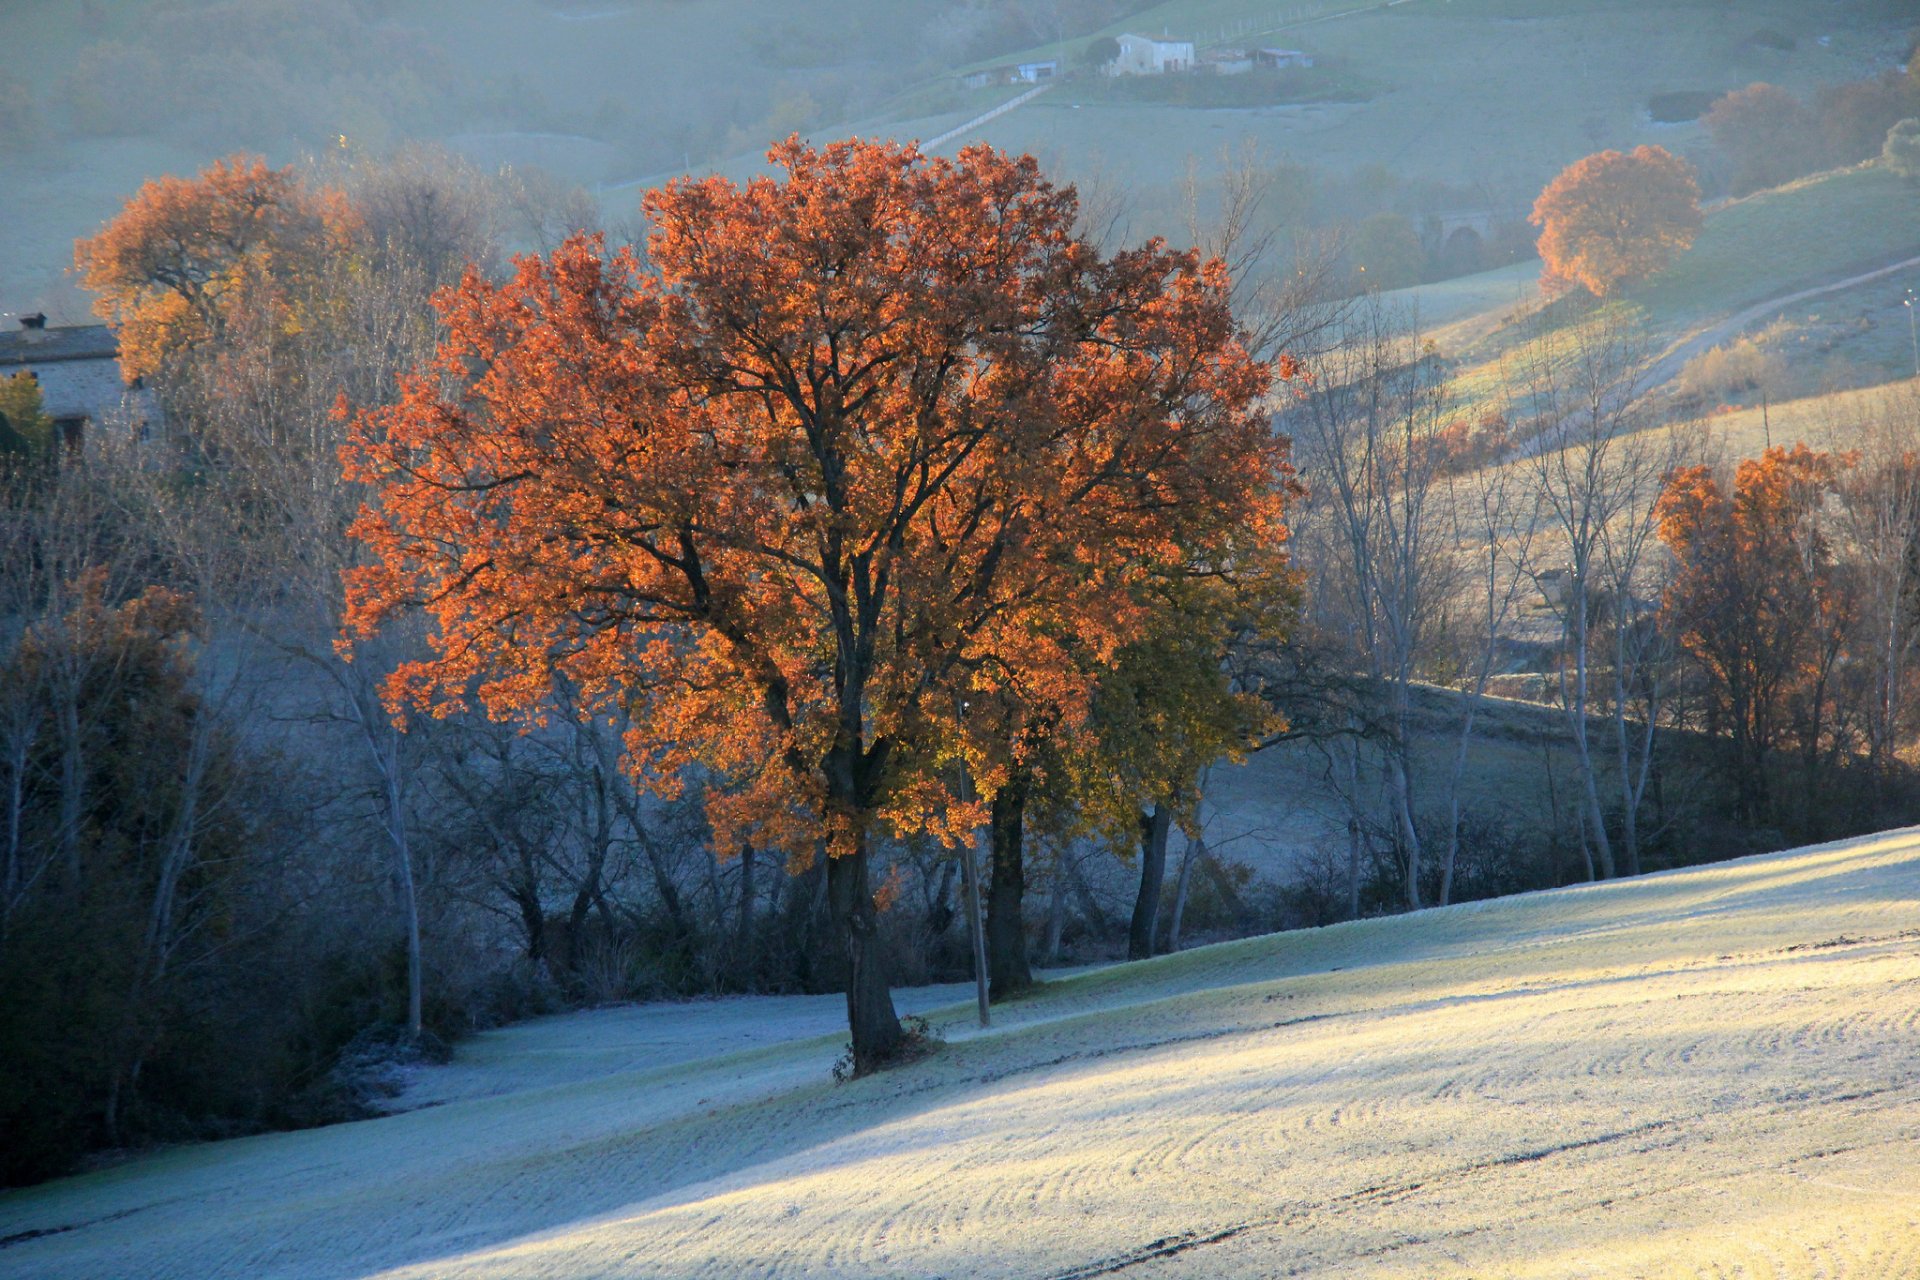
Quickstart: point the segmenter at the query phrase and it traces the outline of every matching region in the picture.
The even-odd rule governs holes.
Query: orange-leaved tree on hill
[[[1607,297],[1623,284],[1639,281],[1665,268],[1675,256],[1690,247],[1701,226],[1699,193],[1692,166],[1660,147],[1643,145],[1628,153],[1608,150],[1582,159],[1559,174],[1539,195],[1529,221],[1542,229],[1538,247],[1544,266],[1542,285],[1551,293],[1579,285],[1598,297]]]
[[[1240,537],[1282,540],[1290,477],[1283,446],[1256,405],[1270,375],[1239,342],[1223,267],[1155,243],[1106,257],[1075,233],[1076,195],[1043,181],[1033,160],[972,147],[954,161],[924,158],[913,147],[847,141],[817,151],[790,139],[769,154],[783,173],[738,187],[720,178],[674,182],[643,201],[652,229],[644,256],[581,235],[498,286],[473,275],[442,301],[448,333],[436,363],[406,383],[400,404],[356,419],[348,465],[379,494],[354,527],[375,561],[350,575],[351,625],[360,635],[417,601],[435,622],[432,658],[401,668],[388,688],[394,702],[447,710],[475,697],[495,716],[536,718],[556,680],[580,691],[585,704],[630,712],[626,763],[637,783],[660,793],[703,778],[720,850],[749,837],[802,865],[825,853],[830,906],[845,950],[855,1070],[882,1064],[903,1041],[879,955],[868,859],[877,833],[929,830],[953,842],[978,825],[1006,770],[991,724],[969,724],[966,701],[1010,696],[1084,720],[1095,667],[1075,655],[1109,655],[1146,632],[1149,614],[1133,584],[1147,575],[1218,569]]]
[[[356,219],[345,198],[336,192],[312,190],[291,168],[273,170],[257,157],[235,156],[214,163],[193,178],[164,177],[147,183],[97,235],[77,241],[74,260],[84,286],[96,294],[95,311],[116,329],[123,374],[130,380],[163,372],[173,358],[220,337],[235,322],[264,324],[269,332],[283,335],[297,329],[302,285],[349,245]]]
[[[1831,699],[1830,683],[1855,612],[1854,597],[1822,524],[1822,509],[1852,460],[1796,444],[1791,448],[1776,446],[1737,465],[1730,492],[1706,465],[1683,468],[1671,475],[1656,507],[1660,536],[1676,556],[1676,570],[1664,603],[1667,624],[1706,676],[1709,728],[1731,737],[1737,795],[1745,821],[1769,820],[1768,764],[1794,727],[1817,744]]]

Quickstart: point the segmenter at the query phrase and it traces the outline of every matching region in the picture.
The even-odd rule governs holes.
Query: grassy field
[[[1821,174],[1711,210],[1694,247],[1663,274],[1623,295],[1651,352],[1706,345],[1716,323],[1760,303],[1920,253],[1920,218],[1915,215],[1915,188],[1876,164]],[[1806,396],[1901,378],[1915,372],[1906,289],[1920,293],[1920,270],[1902,273],[1758,314],[1743,330],[1770,329],[1786,378],[1773,397]],[[1417,306],[1424,327],[1456,364],[1451,390],[1463,414],[1500,407],[1510,390],[1510,362],[1529,337],[1538,293],[1527,282],[1537,278],[1538,264],[1522,265],[1392,295]],[[1711,338],[1711,345],[1727,345],[1739,336],[1731,332]],[[1567,304],[1557,304],[1545,317],[1550,325]]]
[[[1805,5],[1787,0],[1649,5],[1642,0],[1410,0],[1406,4],[1271,32],[1274,38],[1332,60],[1373,90],[1368,102],[1336,106],[1269,106],[1196,112],[1109,102],[1106,94],[1069,84],[987,127],[983,136],[999,145],[1054,158],[1071,171],[1095,163],[1143,191],[1176,175],[1191,156],[1205,169],[1222,146],[1252,140],[1264,151],[1337,168],[1379,164],[1409,176],[1478,186],[1493,203],[1523,207],[1552,174],[1590,150],[1652,142],[1683,149],[1701,142],[1699,126],[1656,126],[1643,113],[1653,93],[1693,88],[1726,90],[1761,78],[1803,91],[1884,65],[1898,39],[1887,14],[1853,2],[1822,7],[1816,24]],[[1134,29],[1203,35],[1273,14],[1275,6],[1235,0],[1187,0],[1158,6],[1126,24]],[[1797,46],[1787,52],[1753,41],[1753,35],[1774,29],[1792,34]]]
[[[375,1121],[175,1150],[0,1198],[0,1258],[9,1277],[300,1277],[851,1277],[1327,1276],[1481,1280],[1582,1276],[1894,1278],[1920,1267],[1920,835],[1912,831],[1689,871],[1249,940],[1050,981],[979,1032],[951,989],[902,995],[948,1042],[924,1061],[842,1086],[828,1081],[835,999],[780,997],[570,1015],[482,1035],[416,1081],[411,1112]]]
[[[71,0],[10,0],[0,6],[0,78],[31,85],[39,122],[39,145],[0,160],[0,315],[45,308],[57,321],[82,320],[86,309],[63,280],[75,237],[89,233],[149,177],[195,171],[214,158],[245,148],[286,164],[343,136],[372,152],[414,139],[445,144],[485,163],[537,167],[588,186],[645,172],[675,173],[733,139],[734,150],[761,149],[772,136],[870,107],[888,84],[925,79],[934,54],[922,37],[941,0],[847,0],[824,25],[775,0],[696,0],[672,4],[619,0],[556,7],[527,0],[400,0],[380,5],[275,6],[273,0],[225,0],[232,22],[197,43],[156,18],[157,0],[81,4]],[[88,48],[152,53],[137,84],[119,60],[88,61]],[[81,128],[75,96],[94,90],[114,108],[93,126]],[[630,191],[609,201],[612,214],[632,212]],[[170,7],[193,15],[208,6],[184,0]]]
[[[1821,174],[1717,208],[1708,218],[1695,245],[1668,270],[1628,295],[1662,325],[1682,325],[1869,266],[1920,251],[1920,189],[1876,164]]]
[[[823,139],[843,132],[929,138],[1006,97],[1004,90],[959,91],[952,49],[936,37],[940,0],[854,0],[821,25],[772,0],[544,5],[525,0],[398,0],[354,34],[368,43],[368,64],[319,74],[324,47],[281,49],[236,25],[232,68],[182,68],[160,80],[167,94],[127,137],[60,137],[9,161],[0,196],[0,313],[46,305],[63,320],[77,303],[61,280],[72,238],[90,230],[146,177],[192,169],[241,145],[263,150],[278,163],[342,134],[373,149],[415,137],[452,143],[487,161],[537,166],[589,185],[668,176],[719,147],[733,149],[728,171],[748,169],[771,136],[796,127]],[[1036,154],[1069,180],[1098,175],[1137,196],[1143,232],[1173,232],[1174,190],[1191,160],[1204,176],[1225,148],[1247,143],[1335,170],[1381,165],[1403,176],[1477,188],[1491,204],[1521,206],[1553,171],[1597,146],[1697,142],[1697,128],[1649,125],[1642,110],[1654,92],[1728,88],[1763,78],[1802,91],[1882,67],[1899,40],[1897,5],[1848,0],[1820,7],[1818,22],[1795,0],[1654,4],[1649,0],[1416,0],[1358,12],[1345,0],[1168,0],[1115,27],[1169,31],[1208,43],[1280,42],[1305,48],[1338,70],[1340,93],[1317,87],[1307,98],[1369,96],[1366,102],[1150,103],[1124,100],[1143,90],[1072,81],[985,129],[986,140]],[[35,83],[50,131],[65,117],[63,77],[90,43],[145,40],[151,0],[112,5],[26,0],[0,7],[0,69]],[[1075,61],[1091,33],[1080,33],[1047,51]],[[610,215],[630,213],[632,190],[620,186],[607,197]]]

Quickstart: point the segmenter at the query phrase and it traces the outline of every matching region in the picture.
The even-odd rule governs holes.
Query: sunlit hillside
[[[1055,981],[977,1032],[964,1005],[934,1011],[947,1044],[919,1063],[843,1085],[825,1079],[837,1046],[832,998],[751,1000],[569,1015],[479,1037],[413,1085],[426,1109],[372,1122],[179,1150],[0,1198],[0,1261],[9,1277],[712,1276],[766,1275],[1087,1277],[1097,1275],[1458,1277],[1912,1275],[1920,1266],[1920,858],[1920,835],[1908,832],[1648,878],[1251,940]]]

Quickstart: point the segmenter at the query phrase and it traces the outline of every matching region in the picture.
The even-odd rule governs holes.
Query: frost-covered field
[[[927,1062],[840,1087],[825,1078],[837,1036],[785,1039],[832,1025],[833,1000],[744,1001],[571,1016],[484,1036],[415,1092],[424,1109],[364,1124],[173,1151],[105,1172],[0,1198],[0,1274],[10,1277],[1022,1276],[1920,1276],[1920,831],[1687,872],[1230,944],[1061,980],[969,1035],[960,1006],[943,1009],[951,1043]]]

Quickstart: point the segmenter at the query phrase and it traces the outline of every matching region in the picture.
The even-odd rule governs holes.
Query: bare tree
[[[1666,474],[1686,456],[1687,432],[1659,430],[1655,407],[1645,393],[1653,360],[1644,332],[1635,318],[1619,305],[1596,306],[1556,328],[1542,322],[1521,350],[1514,417],[1530,421],[1533,430],[1521,458],[1547,534],[1529,568],[1531,577],[1559,606],[1566,657],[1560,669],[1561,699],[1578,770],[1586,845],[1592,852],[1591,874],[1602,879],[1637,870],[1639,855],[1636,817],[1647,780],[1661,693],[1656,677],[1661,640],[1651,625],[1649,549],[1654,528],[1653,507]],[[1607,671],[1625,844],[1618,859],[1608,827],[1592,724],[1596,703],[1596,659],[1605,657]],[[1642,722],[1631,728],[1626,710],[1637,698],[1642,704]],[[1611,636],[1611,653],[1597,651]]]
[[[1862,574],[1860,607],[1863,636],[1859,651],[1870,656],[1873,688],[1865,735],[1869,759],[1882,772],[1894,765],[1899,744],[1909,731],[1911,713],[1907,703],[1915,646],[1920,643],[1920,388],[1910,386],[1883,394],[1874,406],[1851,421],[1836,424],[1831,436],[1860,442],[1862,457],[1841,488],[1841,528]]]
[[[1279,217],[1277,196],[1288,172],[1264,162],[1256,145],[1250,140],[1237,149],[1223,147],[1218,157],[1218,173],[1211,182],[1201,179],[1197,163],[1190,158],[1180,190],[1188,239],[1205,257],[1221,259],[1231,273],[1233,312],[1246,329],[1249,349],[1265,360],[1285,354],[1299,361],[1313,358],[1341,339],[1358,305],[1340,290],[1341,233],[1284,226]]]
[[[1403,860],[1405,905],[1421,907],[1422,843],[1415,810],[1415,686],[1420,667],[1455,592],[1458,568],[1436,485],[1441,473],[1445,401],[1440,372],[1413,325],[1374,298],[1356,311],[1338,346],[1302,363],[1301,396],[1282,421],[1293,432],[1312,495],[1300,520],[1299,558],[1313,578],[1312,598],[1322,634],[1349,636],[1354,659],[1366,677],[1377,710],[1352,712],[1346,749],[1357,753],[1368,740],[1377,744],[1394,835]],[[1358,755],[1352,756],[1347,771],[1358,781]]]
[[[1461,683],[1464,694],[1446,786],[1447,824],[1437,905],[1447,905],[1452,899],[1460,844],[1462,791],[1479,716],[1516,603],[1526,581],[1523,568],[1531,554],[1537,528],[1537,507],[1524,499],[1518,477],[1509,468],[1495,467],[1463,479],[1449,478],[1447,485],[1450,521],[1456,545],[1472,549],[1471,570],[1461,575],[1472,587],[1461,592],[1463,603],[1470,605],[1469,626],[1463,628]]]

